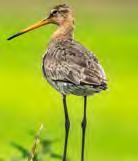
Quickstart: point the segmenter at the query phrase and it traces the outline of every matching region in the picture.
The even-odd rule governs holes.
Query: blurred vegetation
[[[62,157],[62,156],[53,152],[51,146],[55,141],[48,139],[42,138],[41,136],[41,132],[43,128],[42,126],[41,126],[37,134],[34,134],[34,132],[29,133],[34,135],[32,136],[35,137],[34,142],[32,146],[32,150],[31,151],[25,148],[21,145],[14,142],[11,142],[11,146],[19,151],[21,155],[18,157],[16,156],[16,152],[14,157],[12,157],[11,161],[16,161],[16,160],[20,161],[23,160],[27,160],[28,158],[28,161],[44,161],[44,157],[47,155],[51,157],[52,158],[56,159],[60,159],[61,161]]]
[[[137,96],[138,68],[137,64],[138,56],[138,23],[137,19],[138,15],[138,5],[136,1],[97,1],[91,0],[80,1],[78,0],[74,1],[68,0],[74,9],[76,21],[75,38],[96,54],[103,66],[107,74],[108,78],[109,89],[102,93],[88,99],[88,126],[86,140],[86,149],[85,153],[87,161],[138,161],[138,156],[137,148],[138,146],[138,109]],[[46,16],[53,5],[61,2],[53,0],[51,1],[40,1],[34,0],[26,1],[6,1],[0,1],[0,18],[1,22],[0,29],[0,156],[1,160],[9,161],[12,157],[19,156],[23,157],[21,151],[16,148],[11,148],[10,143],[19,149],[25,150],[29,148],[33,141],[31,135],[28,136],[28,132],[31,128],[35,129],[42,121],[46,127],[48,136],[44,139],[51,138],[56,138],[60,141],[52,143],[52,154],[63,154],[64,132],[64,117],[61,97],[45,80],[42,75],[41,64],[42,66],[42,56],[46,49],[50,36],[56,27],[52,25],[46,26],[22,36],[10,42],[6,41],[7,37],[17,32],[31,24],[38,21]],[[71,129],[69,141],[68,155],[71,161],[80,159],[81,145],[81,121],[83,114],[83,98],[69,95],[68,100],[69,111],[71,122]],[[48,155],[45,160],[56,160]]]

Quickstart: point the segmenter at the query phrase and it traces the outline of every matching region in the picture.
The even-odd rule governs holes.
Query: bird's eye
[[[55,15],[56,14],[59,12],[56,10],[54,10],[54,12],[53,10],[51,14]]]

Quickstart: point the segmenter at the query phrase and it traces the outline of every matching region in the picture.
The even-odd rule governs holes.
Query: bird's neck
[[[64,39],[62,40],[67,39],[72,39],[73,38],[74,24],[73,22],[64,22],[62,25],[58,26],[58,28],[54,33],[52,36],[51,40],[61,40]]]

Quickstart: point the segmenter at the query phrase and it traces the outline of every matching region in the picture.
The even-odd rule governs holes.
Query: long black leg
[[[84,154],[85,140],[86,126],[87,124],[86,112],[87,102],[87,96],[84,96],[84,114],[82,122],[82,150],[81,157],[81,161],[84,161]]]
[[[70,126],[70,122],[68,112],[66,100],[66,95],[63,95],[63,102],[65,117],[65,130],[66,132],[65,137],[64,150],[63,157],[63,161],[66,161],[67,147],[68,142],[68,138]]]

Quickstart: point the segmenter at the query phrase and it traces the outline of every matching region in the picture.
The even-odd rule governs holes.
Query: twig
[[[30,155],[28,158],[28,161],[33,161],[34,158],[36,153],[37,145],[39,144],[40,140],[40,135],[43,128],[43,124],[41,124],[41,125],[35,137],[35,138],[32,148]]]

